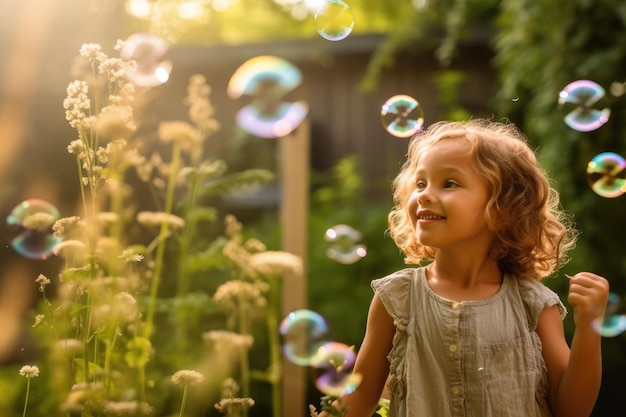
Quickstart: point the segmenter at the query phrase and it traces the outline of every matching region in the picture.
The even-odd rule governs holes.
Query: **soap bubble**
[[[391,97],[382,105],[381,112],[381,116],[383,127],[391,134],[396,137],[405,138],[412,136],[423,128],[424,122],[424,116],[422,108],[418,101],[412,97],[407,95],[396,95]]]
[[[338,224],[328,229],[325,233],[325,240],[331,244],[326,251],[326,255],[331,259],[343,264],[352,264],[365,257],[367,253],[366,246],[361,243],[362,237],[362,233],[350,226],[343,224]]]
[[[141,87],[154,87],[162,84],[168,81],[172,68],[171,61],[163,60],[168,50],[168,45],[163,39],[153,34],[147,33],[137,33],[132,35],[124,42],[120,52],[120,57],[127,60],[133,60],[136,64],[136,68],[128,71],[126,75],[127,79],[134,84]]]
[[[324,38],[331,41],[339,41],[344,39],[350,35],[354,26],[354,13],[348,4],[341,0],[323,0],[317,7],[314,13],[314,22],[318,33]]]
[[[248,60],[237,69],[229,81],[227,90],[230,97],[236,99],[244,96],[251,97],[251,102],[238,111],[236,118],[238,125],[250,134],[264,138],[276,138],[286,136],[297,128],[304,120],[308,113],[308,105],[302,101],[288,102],[285,96],[301,84],[302,76],[298,68],[286,60],[273,56],[263,55]]]
[[[59,211],[50,203],[44,200],[38,199],[28,199],[14,207],[6,219],[8,225],[13,229],[17,231],[17,236],[11,241],[11,245],[16,252],[27,258],[45,260],[53,251],[56,245],[61,242],[61,239],[54,237],[52,233],[52,226],[60,217]]]
[[[329,342],[329,328],[327,322],[320,314],[310,310],[302,309],[290,313],[280,322],[279,331],[283,338],[283,352],[286,358],[295,364],[303,366],[308,366],[313,363],[320,347]]]
[[[602,337],[614,337],[619,335],[626,331],[626,315],[622,314],[618,314],[621,304],[621,297],[615,293],[609,293],[608,302],[604,317],[593,322],[592,326]]]
[[[564,119],[565,123],[574,130],[585,132],[593,131],[601,127],[609,120],[610,112],[608,108],[599,108],[598,102],[605,97],[605,90],[598,84],[589,80],[577,80],[567,85],[559,94],[558,104],[568,111]]]
[[[356,354],[353,348],[345,344],[333,341],[320,346],[311,364],[315,375],[315,385],[319,391],[327,395],[338,397],[343,394],[352,392],[360,382],[360,376],[353,373],[356,358]]]
[[[586,172],[589,184],[594,192],[603,197],[610,198],[615,198],[623,195],[626,191],[626,161],[621,155],[611,152],[604,152],[597,155],[588,163]]]

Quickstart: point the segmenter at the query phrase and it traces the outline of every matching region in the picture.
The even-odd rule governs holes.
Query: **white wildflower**
[[[88,96],[88,86],[86,81],[78,80],[74,80],[67,86],[67,96],[63,103],[65,110],[66,119],[72,127],[77,128],[86,127],[90,126],[93,121],[90,117],[91,102]]]
[[[192,386],[201,383],[204,379],[204,375],[194,370],[180,370],[173,374],[171,378],[172,382],[178,385]]]
[[[55,216],[49,213],[41,212],[36,212],[25,217],[22,224],[25,228],[41,232],[45,232],[52,227],[56,220]]]
[[[244,415],[243,411],[247,410],[253,406],[256,402],[251,398],[222,398],[216,405],[215,403],[215,408],[219,411],[230,417],[240,416]]]
[[[51,283],[50,279],[48,279],[45,275],[41,274],[39,274],[39,275],[35,281],[38,285],[39,283],[39,290],[40,292],[44,292],[46,286]]]
[[[239,302],[243,302],[254,306],[261,307],[265,306],[267,302],[263,294],[269,289],[268,284],[263,282],[249,282],[238,280],[231,280],[219,286],[214,294],[213,299],[216,303],[230,309],[235,309]]]
[[[59,238],[63,237],[71,230],[75,227],[81,224],[81,219],[77,216],[73,216],[69,217],[62,218],[57,220],[52,227],[53,232],[54,236]]]
[[[228,354],[237,354],[240,352],[250,349],[253,345],[254,339],[252,335],[245,335],[225,330],[214,330],[202,333],[203,340],[211,343],[219,355]]]
[[[33,365],[25,365],[19,370],[19,374],[24,377],[27,378],[31,378],[39,376],[39,369],[37,366]]]
[[[149,415],[152,413],[153,409],[146,403],[134,401],[110,401],[104,404],[104,408],[105,412],[118,416],[126,416]]]
[[[132,108],[130,106],[112,105],[103,108],[97,118],[96,129],[98,133],[104,136],[114,138],[125,137],[136,130],[136,125],[134,119]]]
[[[140,262],[145,257],[142,255],[137,253],[132,249],[125,249],[119,257],[123,259],[124,261],[128,263],[135,262]]]
[[[158,212],[142,211],[137,214],[137,221],[141,224],[147,226],[159,226],[164,223],[167,223],[174,228],[181,229],[185,224],[185,220],[178,216],[171,214],[163,212]]]
[[[94,61],[101,61],[106,58],[106,54],[102,50],[101,45],[96,43],[87,43],[80,46],[79,52],[80,56]]]
[[[45,318],[45,315],[41,314],[37,314],[35,317],[35,318],[34,322],[32,326],[33,328],[37,326],[42,323]]]
[[[97,213],[97,219],[99,223],[104,224],[111,224],[115,223],[120,220],[119,219],[119,215],[117,213],[113,212],[101,212]]]
[[[250,256],[249,261],[252,267],[260,273],[266,276],[280,276],[289,275],[302,276],[303,272],[303,266],[301,257],[284,251],[267,251],[254,254]]]
[[[75,239],[71,239],[60,242],[54,246],[53,251],[54,255],[67,257],[74,256],[78,256],[84,254],[86,246],[83,242]]]
[[[83,342],[77,339],[71,338],[64,339],[60,339],[58,342],[58,347],[67,354],[70,355],[75,354],[82,353],[83,349]]]
[[[158,134],[159,139],[164,142],[167,143],[176,141],[180,143],[183,149],[188,149],[200,143],[203,138],[198,130],[188,123],[179,121],[175,121],[173,122],[163,122],[159,125]]]
[[[138,309],[136,300],[130,293],[126,292],[118,292],[114,297],[114,302],[113,307],[112,316],[118,319],[123,322],[129,322],[135,320],[138,315]]]

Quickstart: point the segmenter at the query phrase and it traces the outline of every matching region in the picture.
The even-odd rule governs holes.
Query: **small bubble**
[[[280,322],[279,331],[283,338],[283,353],[287,359],[297,365],[304,366],[308,366],[313,363],[320,347],[329,342],[329,328],[325,319],[318,313],[311,310],[301,309],[290,313]]]
[[[596,194],[606,198],[615,198],[623,195],[626,191],[626,161],[621,155],[611,152],[604,152],[597,155],[588,163],[586,172],[589,185]]]
[[[391,97],[382,105],[381,112],[381,117],[383,126],[391,135],[401,138],[406,138],[410,137],[422,129],[424,124],[424,116],[422,108],[418,101],[412,97],[407,95],[396,95]]]
[[[52,235],[52,225],[61,217],[58,209],[48,202],[40,199],[28,199],[17,205],[10,213],[7,217],[6,221],[9,226],[17,231],[17,236],[11,241],[11,245],[16,252],[27,258],[44,260],[53,252],[54,248],[61,240]]]
[[[365,245],[361,243],[363,237],[362,233],[350,226],[343,224],[339,224],[327,229],[325,236],[325,240],[331,244],[325,253],[329,258],[337,262],[344,264],[352,264],[366,256],[367,252]]]
[[[560,92],[558,101],[559,105],[567,111],[564,121],[570,127],[575,130],[583,132],[587,132],[595,130],[601,127],[609,120],[610,112],[609,108],[600,108],[599,103],[605,96],[605,90],[598,84],[589,80],[578,80],[569,84]]]
[[[355,15],[353,11],[348,4],[341,0],[325,0],[320,2],[314,13],[314,22],[318,33],[324,38],[331,41],[339,41],[344,39],[350,35],[354,26]]]
[[[609,293],[607,306],[604,317],[593,322],[593,328],[599,334],[604,337],[614,337],[619,335],[626,331],[626,315],[617,313],[620,311],[621,303],[621,299],[619,295],[615,293]]]
[[[172,65],[170,61],[163,60],[168,50],[168,45],[164,40],[154,34],[146,33],[137,33],[130,36],[124,43],[120,51],[120,57],[127,60],[133,60],[136,64],[136,68],[127,72],[126,76],[129,81],[138,86],[150,88],[163,84],[168,81],[172,70]]]
[[[311,364],[315,377],[315,385],[319,391],[327,395],[338,397],[345,393],[353,391],[360,381],[359,377],[353,373],[356,356],[356,354],[353,348],[345,344],[333,341],[320,346]]]

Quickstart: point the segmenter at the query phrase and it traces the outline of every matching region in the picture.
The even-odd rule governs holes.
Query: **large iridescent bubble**
[[[53,224],[60,218],[60,214],[57,208],[47,201],[40,199],[28,199],[15,206],[6,219],[8,226],[15,231],[17,235],[11,240],[11,245],[14,250],[21,255],[27,258],[44,260],[52,253],[55,247],[61,240],[53,236],[52,231]]]
[[[299,86],[302,80],[302,75],[298,68],[286,60],[274,56],[264,55],[249,59],[235,71],[229,82],[227,92],[231,98],[238,99],[245,96],[251,101],[239,110],[236,116],[237,124],[250,134],[263,138],[276,138],[286,136],[297,128],[304,120],[308,113],[308,105],[303,101],[289,102],[285,96]]]
[[[120,52],[120,57],[127,60],[133,60],[136,64],[136,68],[128,70],[126,76],[129,81],[138,86],[143,87],[154,87],[163,84],[168,81],[172,70],[172,63],[164,58],[168,50],[168,45],[162,38],[150,33],[137,33],[132,35],[124,42]]]
[[[422,129],[424,125],[424,116],[422,108],[418,101],[412,97],[407,95],[402,94],[390,97],[382,106],[381,111],[381,118],[383,126],[387,131],[394,136],[401,138],[406,138],[410,137]]]
[[[621,196],[626,192],[626,160],[619,154],[612,152],[604,152],[597,155],[588,163],[586,172],[589,185],[595,193],[603,197],[610,198],[615,198]]]
[[[279,331],[283,339],[282,343],[284,356],[290,361],[297,365],[304,366],[308,366],[315,362],[319,349],[329,341],[329,327],[325,319],[318,313],[311,310],[301,309],[290,313],[280,322]]]
[[[353,11],[347,3],[341,0],[321,0],[314,13],[314,22],[318,33],[324,38],[331,41],[339,41],[344,39],[349,36],[353,29],[355,21],[355,16]]]
[[[559,105],[565,109],[567,113],[564,119],[565,123],[574,130],[585,132],[593,131],[601,127],[609,120],[610,110],[606,107],[602,107],[599,102],[606,96],[605,89],[595,82],[588,80],[578,80],[569,84],[560,92],[558,101]]]

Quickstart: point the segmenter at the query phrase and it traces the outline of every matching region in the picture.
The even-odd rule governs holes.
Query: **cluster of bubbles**
[[[324,317],[312,310],[302,309],[290,313],[280,322],[279,331],[282,338],[283,353],[286,359],[299,366],[310,367],[315,385],[318,390],[326,395],[337,396],[353,391],[360,382],[359,376],[353,372],[356,356],[354,348],[342,343],[330,340],[330,329]]]
[[[14,231],[15,237],[12,238],[11,243],[12,248],[20,255],[30,259],[36,259],[45,260],[53,251],[56,245],[60,243],[60,239],[53,236],[52,229],[54,222],[60,218],[60,214],[57,208],[47,201],[40,199],[28,199],[15,206],[7,217],[6,221],[10,229]]]
[[[608,122],[611,113],[609,108],[604,103],[606,96],[606,91],[602,86],[591,80],[582,79],[571,82],[560,91],[558,97],[558,104],[565,112],[564,120],[565,124],[576,131],[589,132],[599,129]],[[621,197],[626,191],[626,161],[621,155],[614,152],[602,152],[594,157],[587,165],[586,173],[589,185],[593,191],[601,197],[610,198]],[[617,95],[623,94],[623,83],[614,83],[611,87],[612,94]]]
[[[606,93],[605,89],[596,82],[582,79],[571,82],[561,90],[558,96],[558,104],[565,112],[564,120],[565,124],[576,131],[589,132],[599,129],[608,122],[611,113],[609,108],[604,104]],[[626,193],[626,159],[618,153],[612,152],[601,152],[592,158],[587,164],[586,173],[589,186],[597,195],[607,198],[617,198]],[[620,313],[621,297],[615,293],[610,293],[607,308],[603,317],[593,323],[594,330],[604,337],[615,337],[626,331],[626,314]],[[624,83],[612,83],[611,92],[615,97],[624,94]]]

